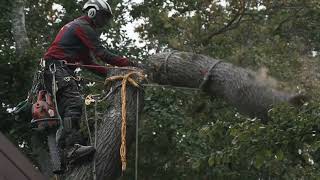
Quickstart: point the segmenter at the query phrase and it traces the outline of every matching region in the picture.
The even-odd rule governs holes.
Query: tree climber
[[[65,150],[67,161],[80,158],[94,153],[95,149],[91,146],[85,146],[84,138],[80,134],[79,129],[82,112],[83,100],[80,95],[77,83],[73,78],[65,78],[72,76],[76,67],[74,66],[66,65],[69,63],[73,63],[87,65],[94,65],[94,67],[85,67],[90,70],[101,75],[106,76],[107,69],[106,68],[95,63],[95,59],[97,58],[109,64],[119,66],[128,66],[133,64],[126,58],[113,54],[103,47],[99,39],[99,33],[97,33],[97,28],[101,28],[108,24],[112,20],[113,14],[109,4],[108,4],[106,0],[90,0],[84,4],[83,10],[86,14],[70,22],[61,28],[54,41],[49,48],[44,57],[45,63],[46,65],[44,75],[46,89],[52,93],[52,83],[53,77],[49,67],[54,64],[56,68],[55,78],[58,86],[57,97],[57,104],[64,125],[63,136],[59,142],[59,146]]]

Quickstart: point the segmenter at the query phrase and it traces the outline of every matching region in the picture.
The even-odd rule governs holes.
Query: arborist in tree
[[[53,77],[49,67],[54,64],[56,68],[55,77],[58,89],[56,93],[58,107],[64,127],[63,134],[59,144],[67,153],[67,160],[75,158],[81,158],[90,154],[94,153],[95,149],[91,146],[85,146],[84,138],[83,138],[78,130],[82,113],[83,100],[80,95],[77,83],[72,77],[76,66],[69,65],[72,64],[95,65],[86,68],[101,75],[106,76],[107,69],[106,68],[95,63],[95,59],[99,59],[109,64],[119,66],[128,66],[133,64],[126,58],[116,55],[112,53],[103,47],[99,39],[100,35],[97,31],[97,28],[101,28],[108,24],[112,20],[113,14],[109,4],[108,4],[106,0],[90,0],[84,5],[83,9],[86,14],[64,25],[49,48],[44,57],[46,67],[45,68],[44,76],[46,89],[52,93],[52,83]]]

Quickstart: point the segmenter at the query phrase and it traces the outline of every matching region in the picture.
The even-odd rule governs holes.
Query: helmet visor
[[[101,27],[106,25],[110,25],[112,21],[113,15],[110,13],[106,11],[102,10],[101,10],[97,12],[96,23]]]

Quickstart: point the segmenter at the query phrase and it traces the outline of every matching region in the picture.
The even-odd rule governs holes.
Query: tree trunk
[[[258,78],[257,73],[225,62],[202,55],[185,52],[178,52],[174,51],[170,53],[166,53],[156,54],[150,57],[146,68],[151,76],[152,81],[161,84],[165,84],[177,86],[196,88],[200,87],[206,74],[208,78],[202,89],[209,94],[207,95],[218,96],[224,98],[241,112],[251,116],[261,118],[262,120],[266,120],[268,111],[272,105],[283,102],[288,102],[294,105],[299,105],[304,97],[287,92],[280,91],[272,88],[262,80]]]
[[[110,180],[117,179],[121,174],[121,168],[120,153],[119,153],[121,142],[121,124],[122,120],[121,111],[121,87],[119,87],[121,85],[121,81],[112,84],[112,88],[118,87],[110,97],[106,101],[110,104],[107,108],[104,114],[105,116],[98,126],[97,133],[96,165],[96,174],[97,180]],[[136,107],[137,95],[138,89],[131,86],[132,85],[127,85],[127,137],[126,135],[127,142],[127,150],[134,140],[135,129],[136,119]],[[92,180],[92,162],[80,165],[76,167],[66,174],[66,180]],[[129,70],[111,70],[111,76],[116,75],[120,75],[127,74]],[[143,94],[140,92],[139,101],[140,102],[143,102]],[[142,103],[139,106],[139,110],[142,110]],[[127,163],[133,163],[132,161]]]
[[[12,9],[11,14],[12,20],[11,25],[11,29],[15,43],[16,52],[17,58],[21,58],[30,47],[30,42],[27,33],[25,25],[25,15],[24,11],[25,7],[25,1],[23,0],[16,0],[12,2]],[[40,167],[41,172],[48,178],[53,176],[51,164],[48,152],[47,151],[43,144],[43,139],[39,138],[39,134],[36,133],[32,135],[31,140],[32,152],[34,156]]]
[[[29,39],[27,35],[27,32],[25,26],[25,16],[24,12],[25,4],[24,0],[15,0],[12,11],[12,32],[14,37],[16,50],[17,57],[19,57],[23,56],[30,45]]]

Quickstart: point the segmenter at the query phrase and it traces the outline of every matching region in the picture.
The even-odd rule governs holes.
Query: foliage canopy
[[[248,1],[234,0],[219,1],[199,0],[148,0],[138,3],[132,0],[123,1],[118,0],[110,2],[115,12],[115,19],[113,25],[104,29],[106,39],[103,43],[119,54],[145,62],[149,53],[160,52],[172,49],[195,52],[226,60],[240,66],[247,67],[257,70],[264,66],[272,76],[287,83],[277,82],[276,86],[295,91],[306,91],[313,96],[313,101],[298,110],[284,104],[273,108],[269,112],[272,120],[267,124],[263,124],[258,120],[243,116],[218,97],[207,97],[197,92],[163,88],[146,88],[145,107],[141,123],[140,138],[139,179],[292,179],[315,179],[319,177],[320,125],[318,97],[319,93],[320,13],[320,2],[316,0],[252,0]],[[21,59],[16,57],[14,40],[10,28],[11,8],[15,5],[15,1],[3,0],[0,4],[0,37],[1,41],[0,60],[0,104],[0,130],[8,135],[29,157],[33,158],[30,142],[31,132],[27,122],[15,122],[7,109],[12,108],[21,100],[25,98],[31,85],[31,79],[39,60],[61,26],[75,17],[81,15],[81,5],[85,2],[73,0],[39,0],[25,1],[26,27],[32,45]],[[140,36],[143,46],[137,46],[123,28],[126,24],[139,22],[135,30]],[[131,151],[128,171],[122,179],[133,179],[134,152]],[[64,13],[52,9],[53,3],[63,5]],[[96,92],[99,86],[92,87]]]

